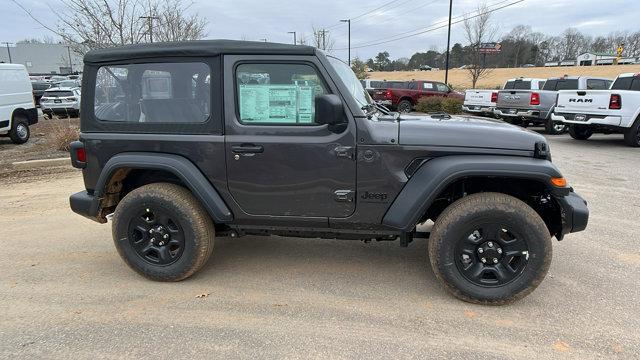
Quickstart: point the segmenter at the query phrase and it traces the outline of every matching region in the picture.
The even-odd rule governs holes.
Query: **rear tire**
[[[10,131],[9,136],[11,140],[14,144],[24,144],[29,140],[30,136],[30,131],[27,119],[19,115],[14,116],[12,126]]]
[[[410,101],[408,100],[401,100],[397,106],[398,112],[404,113],[408,113],[411,112],[412,109],[412,105]]]
[[[113,216],[113,239],[118,252],[127,265],[140,274],[152,280],[161,281],[178,281],[188,278],[200,269],[207,261],[212,252],[215,228],[213,222],[204,208],[187,189],[178,185],[167,183],[152,183],[133,190],[120,201]]]
[[[565,133],[567,130],[567,126],[564,124],[560,123],[556,123],[552,120],[550,119],[546,122],[545,126],[545,130],[547,134],[554,135],[559,135]]]
[[[569,125],[569,133],[572,138],[578,140],[586,140],[590,138],[593,134],[592,130],[587,127],[575,125],[571,125],[570,127]]]
[[[448,291],[461,300],[477,304],[502,305],[521,299],[533,291],[543,280],[549,268],[552,256],[552,246],[550,233],[541,217],[530,207],[519,199],[504,194],[487,192],[469,195],[455,202],[444,210],[435,222],[429,241],[429,257],[434,273]]]
[[[624,136],[625,142],[628,146],[635,147],[640,147],[640,118],[636,119],[633,125],[625,132]]]

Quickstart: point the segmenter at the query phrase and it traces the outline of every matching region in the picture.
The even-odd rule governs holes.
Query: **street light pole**
[[[449,85],[448,84],[448,73],[449,69],[450,49],[451,28],[452,14],[452,1],[454,0],[450,0],[449,14],[448,25],[447,47],[446,55],[445,72],[445,84]]]
[[[339,21],[343,22],[347,22],[348,24],[348,63],[350,67],[351,65],[351,23],[351,19],[346,19],[342,20]]]
[[[12,59],[9,45],[12,43],[9,42],[3,42],[6,46],[8,54],[9,63],[12,63]]]
[[[287,33],[289,34],[293,34],[293,44],[296,45],[297,43],[296,35],[296,31],[291,31]]]

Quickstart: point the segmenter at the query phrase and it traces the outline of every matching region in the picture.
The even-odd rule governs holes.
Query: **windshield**
[[[373,101],[352,70],[347,64],[340,60],[331,56],[327,56],[331,64],[341,79],[344,84],[352,95],[361,106],[373,105]]]

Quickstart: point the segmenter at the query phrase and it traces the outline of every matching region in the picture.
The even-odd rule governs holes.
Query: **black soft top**
[[[193,57],[214,56],[222,54],[258,54],[281,55],[314,55],[315,48],[308,46],[261,42],[229,40],[197,40],[195,41],[169,42],[152,43],[131,45],[89,51],[84,57],[84,63],[98,63],[134,59],[138,59],[162,57]]]

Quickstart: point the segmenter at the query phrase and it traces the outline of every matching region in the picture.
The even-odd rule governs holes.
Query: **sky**
[[[296,31],[298,38],[304,35],[311,40],[312,27],[329,29],[330,38],[335,41],[333,54],[347,60],[347,24],[338,21],[342,19],[352,19],[351,30],[352,58],[357,56],[363,59],[374,57],[379,51],[389,51],[391,58],[410,57],[413,53],[434,48],[440,51],[445,50],[447,37],[446,26],[449,4],[448,0],[381,0],[359,1],[337,0],[307,1],[303,0],[194,0],[189,10],[206,18],[208,22],[206,38],[219,38],[257,40],[266,39],[273,42],[293,42],[293,36],[289,31]],[[500,33],[508,32],[513,27],[520,24],[531,26],[533,30],[557,36],[568,27],[574,27],[589,35],[603,35],[613,31],[640,31],[637,17],[640,12],[640,0],[525,0],[493,13],[493,20]],[[11,0],[0,0],[0,42],[14,42],[27,38],[40,38],[53,35],[29,17]],[[57,0],[15,0],[31,11],[35,16],[48,24],[56,24],[56,9],[62,8]],[[463,0],[453,0],[453,17],[460,19],[463,14],[473,12],[481,1]],[[453,24],[451,44],[458,42],[464,43],[462,24]],[[443,27],[417,36],[396,40],[392,37],[399,34],[413,34],[415,30],[433,29],[434,25]],[[518,0],[482,0],[491,8],[513,3]],[[391,42],[372,45],[386,40]]]

